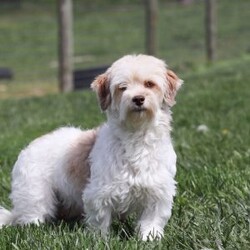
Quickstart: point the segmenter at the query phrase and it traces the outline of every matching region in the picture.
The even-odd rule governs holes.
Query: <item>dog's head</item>
[[[182,82],[173,71],[169,70],[163,61],[152,56],[142,55],[127,55],[113,63],[111,67],[103,74],[97,77],[91,86],[97,93],[100,105],[103,111],[108,111],[108,116],[111,115],[120,121],[127,124],[140,125],[147,123],[153,120],[157,113],[161,109],[165,109],[166,106],[170,107],[175,104],[175,97],[177,90],[181,87]]]

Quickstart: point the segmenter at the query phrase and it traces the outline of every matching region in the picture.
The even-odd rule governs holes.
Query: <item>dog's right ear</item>
[[[96,79],[92,82],[91,87],[97,94],[102,111],[105,111],[111,103],[111,95],[109,85],[110,87],[110,82],[107,72],[96,77]]]

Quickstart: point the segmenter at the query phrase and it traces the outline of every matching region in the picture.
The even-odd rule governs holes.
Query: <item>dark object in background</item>
[[[0,0],[0,6],[3,7],[7,7],[20,8],[21,6],[21,0]]]
[[[2,79],[6,79],[11,80],[13,77],[13,73],[10,69],[6,68],[0,68],[0,80]]]
[[[92,68],[81,70],[75,70],[74,73],[73,77],[74,83],[74,90],[85,89],[90,87],[90,85],[97,76],[103,73],[107,70],[109,66],[101,66],[99,67]]]
[[[178,0],[178,2],[184,5],[188,5],[192,3],[194,1],[192,0]]]

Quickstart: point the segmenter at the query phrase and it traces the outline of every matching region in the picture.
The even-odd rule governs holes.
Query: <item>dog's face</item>
[[[141,55],[129,55],[123,57],[115,62],[113,64],[105,73],[97,77],[91,86],[97,92],[100,104],[103,111],[107,110],[111,115],[127,126],[132,125],[137,127],[150,122],[153,120],[159,110],[167,106],[173,106],[175,102],[175,96],[177,91],[183,82],[171,71],[167,69],[165,64],[163,61],[151,56]]]

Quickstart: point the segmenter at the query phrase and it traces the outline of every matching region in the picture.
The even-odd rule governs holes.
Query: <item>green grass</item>
[[[6,227],[0,231],[0,243],[1,249],[43,249],[195,249],[249,249],[250,241],[250,165],[250,132],[249,128],[250,120],[250,58],[246,56],[236,60],[224,62],[208,68],[201,68],[196,72],[183,75],[185,83],[177,98],[177,104],[174,108],[173,137],[176,151],[178,155],[178,192],[174,202],[173,214],[165,230],[165,237],[161,242],[143,243],[134,235],[127,239],[121,236],[123,226],[116,223],[107,241],[86,231],[84,225],[60,223],[56,224],[47,224],[40,227],[31,226],[23,227]],[[0,100],[0,204],[9,207],[10,174],[12,166],[20,150],[31,140],[60,126],[67,125],[73,125],[88,128],[95,126],[104,121],[105,117],[100,114],[94,94],[88,91],[62,95],[52,95],[41,98],[33,98],[18,100]],[[198,132],[197,125],[205,124],[209,129],[206,133]],[[129,221],[128,228],[133,225]]]
[[[18,85],[33,85],[33,95],[51,92],[56,92],[57,76],[57,28],[56,1],[36,2],[27,0],[23,0],[21,9],[0,9],[0,67],[10,67],[14,72],[15,78],[9,83],[0,83],[0,98],[5,98],[11,96],[23,96]],[[74,1],[74,42],[75,68],[85,68],[98,65],[109,64],[124,54],[133,53],[141,53],[145,51],[144,17],[144,7],[141,1],[120,1],[124,5],[110,5],[114,0],[106,1],[94,0],[96,1]],[[174,1],[161,1],[159,11],[158,44],[158,56],[166,60],[170,66],[182,72],[193,71],[206,63],[204,44],[204,8],[203,1],[196,1],[192,5],[184,7],[179,5]],[[226,60],[241,56],[250,52],[249,42],[250,38],[249,28],[250,2],[245,0],[230,1],[226,0],[219,0],[218,5],[218,60]],[[28,91],[26,95],[32,95],[32,91]],[[92,2],[95,7],[90,7]]]
[[[158,47],[158,56],[166,60],[186,82],[178,96],[177,104],[174,108],[173,137],[176,151],[178,155],[178,193],[175,199],[172,217],[165,230],[165,238],[160,242],[144,243],[138,240],[134,234],[128,239],[121,236],[123,225],[116,223],[107,241],[86,231],[84,225],[60,223],[44,225],[40,227],[31,226],[23,227],[6,227],[0,231],[0,249],[155,249],[241,249],[249,249],[250,241],[250,132],[250,63],[249,26],[250,2],[245,0],[232,1],[220,0],[218,8],[218,65],[207,67],[205,58],[203,22],[204,14],[202,1],[186,7],[181,7],[173,3],[161,3],[159,16]],[[56,92],[56,83],[57,71],[55,64],[57,57],[57,38],[55,1],[48,1],[44,4],[24,0],[20,10],[0,8],[0,65],[14,69],[15,77],[11,82],[0,82],[0,99],[15,96],[39,95]],[[93,92],[86,91],[64,95],[51,94],[42,98],[36,98],[0,100],[0,204],[10,208],[11,204],[9,198],[11,169],[20,150],[33,139],[60,126],[71,125],[90,128],[103,122],[105,118],[99,111]],[[74,35],[75,57],[79,60],[75,64],[75,68],[82,68],[110,63],[122,55],[129,53],[140,53],[144,51],[144,13],[141,5],[133,5],[130,0],[121,1],[129,4],[110,6],[99,0],[84,2],[75,0]],[[207,133],[198,132],[197,127],[204,123],[209,129]]]

